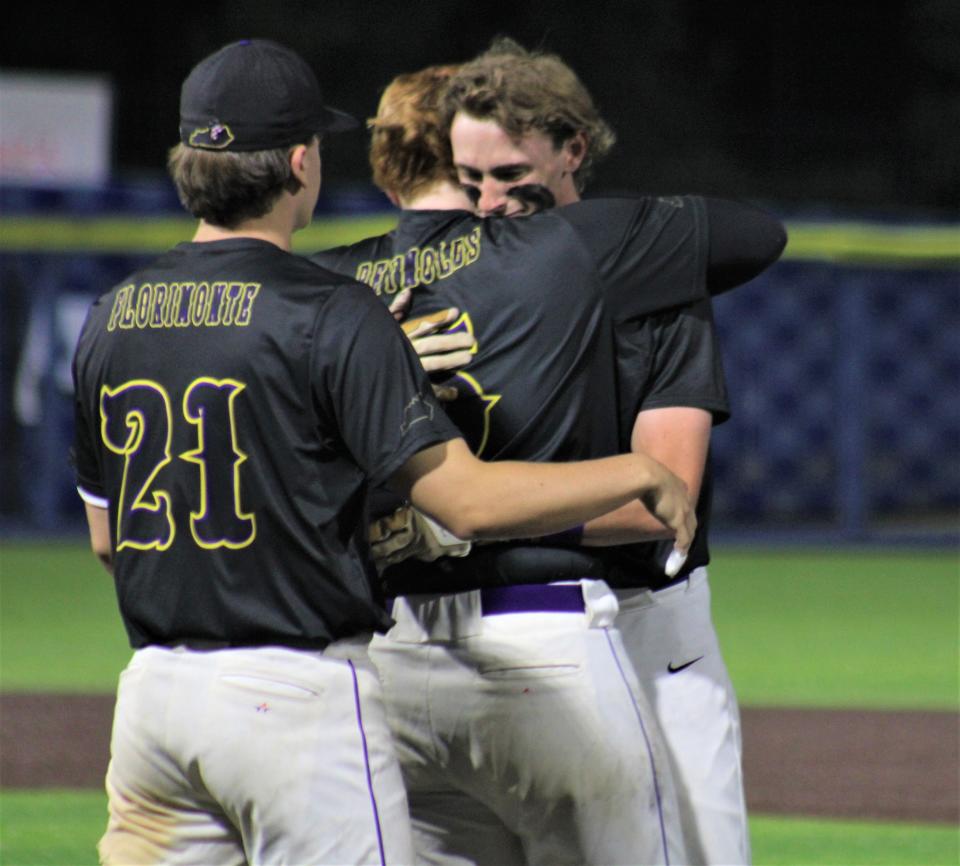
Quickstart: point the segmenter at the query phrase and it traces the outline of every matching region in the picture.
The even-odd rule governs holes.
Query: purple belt
[[[527,612],[584,612],[584,601],[580,585],[554,585],[526,584],[483,588],[480,590],[482,615],[490,615]]]

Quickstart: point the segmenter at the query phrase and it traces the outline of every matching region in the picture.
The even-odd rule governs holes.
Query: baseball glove
[[[391,514],[374,521],[369,527],[369,537],[373,559],[380,573],[388,566],[412,558],[431,562],[442,556],[464,557],[471,551],[471,543],[458,538],[428,516],[409,505],[399,508]]]

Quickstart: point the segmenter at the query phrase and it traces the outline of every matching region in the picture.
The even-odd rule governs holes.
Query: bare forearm
[[[420,475],[411,485],[409,495],[414,504],[435,517],[453,532],[463,538],[516,538],[550,534],[590,520],[646,494],[665,470],[645,455],[629,454],[582,463],[538,464],[511,462],[481,463],[473,458],[456,462],[455,467],[448,461]]]
[[[113,575],[112,549],[109,530],[108,513],[106,509],[96,507],[85,502],[85,509],[88,525],[92,550],[108,574]]]
[[[690,407],[673,407],[644,411],[637,416],[631,444],[633,452],[651,455],[674,472],[685,484],[693,502],[697,502],[703,477],[712,421],[708,412]],[[587,522],[584,527],[580,543],[586,546],[602,546],[633,543],[673,538],[673,532],[645,507],[641,501],[634,500],[616,510]]]
[[[651,482],[650,461],[638,455],[620,455],[629,459],[611,458],[590,464],[540,464],[492,463],[486,496],[469,497],[464,506],[466,518],[472,525],[474,536],[482,538],[506,538],[535,536],[556,532],[581,523],[632,501],[646,492]]]
[[[591,520],[584,525],[580,543],[585,546],[606,546],[660,540],[673,538],[673,531],[660,522],[640,501],[634,500],[613,511]]]

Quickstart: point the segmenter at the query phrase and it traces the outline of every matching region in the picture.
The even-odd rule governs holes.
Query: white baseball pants
[[[722,657],[711,615],[710,591],[705,568],[696,569],[687,580],[656,592],[645,590],[616,590],[620,611],[616,619],[627,653],[665,736],[678,798],[688,865],[695,866],[741,866],[752,862],[742,772],[742,744],[739,712],[734,690]]]
[[[120,679],[106,785],[109,797],[109,823],[98,847],[102,863],[225,866],[236,864],[409,864],[413,861],[407,802],[385,718],[377,676],[365,659],[366,642],[336,642],[323,653],[275,647],[209,650],[151,647],[136,652]]]
[[[369,651],[383,682],[387,711],[408,790],[418,863],[451,866],[600,866],[669,863],[668,851],[681,846],[675,799],[660,734],[612,623],[617,609],[615,596],[603,582],[584,580],[580,585],[500,588],[495,612],[491,612],[490,591],[476,591],[447,595],[416,595],[398,599],[392,611],[397,625],[385,636],[375,635]],[[549,611],[558,595],[572,590],[577,610]],[[547,604],[521,604],[518,611],[511,600],[532,595]]]

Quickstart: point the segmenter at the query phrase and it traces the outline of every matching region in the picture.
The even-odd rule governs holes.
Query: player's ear
[[[575,134],[565,141],[563,147],[566,163],[566,170],[571,173],[577,171],[586,155],[588,143],[586,133],[582,130],[578,130]]]
[[[298,144],[293,146],[290,150],[289,157],[290,165],[295,177],[302,181],[302,176],[306,169],[305,165],[306,153],[307,149],[305,145]]]
[[[289,153],[289,159],[292,176],[302,186],[307,186],[308,174],[309,151],[312,144],[311,145],[299,144],[292,147]]]

